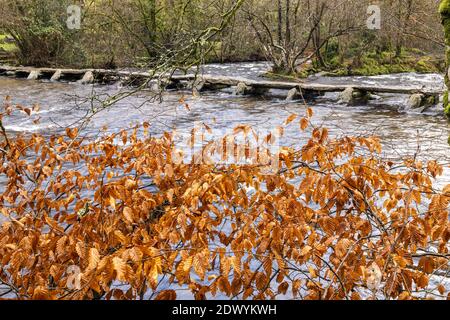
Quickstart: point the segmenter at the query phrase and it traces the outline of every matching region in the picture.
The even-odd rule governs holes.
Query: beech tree
[[[6,179],[0,198],[3,221],[0,227],[0,273],[1,295],[23,299],[177,299],[181,290],[189,292],[198,300],[217,296],[246,299],[267,299],[287,296],[304,299],[360,299],[374,298],[397,299],[448,298],[448,290],[440,277],[448,275],[450,229],[448,217],[450,201],[450,184],[439,190],[433,186],[433,180],[443,172],[436,160],[425,163],[412,158],[398,163],[383,159],[380,141],[375,137],[329,138],[327,129],[313,126],[311,108],[304,117],[292,113],[280,128],[295,126],[311,135],[303,144],[279,150],[276,154],[279,161],[275,172],[269,173],[259,164],[227,164],[175,162],[173,136],[170,132],[157,137],[148,135],[148,123],[94,140],[81,136],[76,129],[67,129],[66,134],[47,137],[39,134],[10,136],[3,126],[11,113],[33,114],[33,109],[15,105],[7,99],[1,114],[0,173]],[[218,152],[208,144],[201,151],[203,155]],[[251,128],[239,125],[233,133],[251,132]]]

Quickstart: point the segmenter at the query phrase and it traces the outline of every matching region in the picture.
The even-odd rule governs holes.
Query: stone
[[[344,91],[340,93],[339,97],[339,101],[343,103],[349,104],[353,102],[353,96],[355,89],[351,87],[349,87],[344,90]]]
[[[291,88],[293,89],[289,90],[286,100],[287,101],[292,101],[296,99],[300,96],[300,93],[298,89],[296,88]]]
[[[59,81],[62,75],[62,71],[61,70],[57,70],[53,75],[50,80],[53,81]]]
[[[423,112],[430,108],[430,107],[439,103],[439,96],[437,95],[414,94],[409,97],[407,104],[407,108],[410,109],[414,109]]]
[[[91,71],[87,71],[84,75],[82,79],[80,80],[79,81],[80,84],[92,84],[94,82],[95,78],[94,73]]]
[[[370,98],[371,95],[367,92],[358,90],[352,87],[347,87],[344,91],[340,93],[339,98],[339,102],[341,103],[345,103],[350,105],[356,102],[367,102]]]
[[[35,70],[33,72],[32,70],[27,78],[29,80],[38,80],[41,73],[39,71]]]
[[[148,83],[148,88],[153,92],[160,92],[161,90],[161,86],[159,82],[155,80],[153,80]]]
[[[407,105],[409,109],[416,109],[421,108],[424,104],[424,98],[425,98],[423,94],[414,94],[410,96],[408,100]]]
[[[245,83],[241,82],[239,83],[238,83],[235,90],[235,94],[238,95],[243,95],[247,94],[252,91],[252,89],[251,87],[246,85]]]
[[[202,91],[204,91],[203,90],[205,86],[205,82],[200,79],[195,79],[191,84],[192,89],[193,91],[198,93]]]

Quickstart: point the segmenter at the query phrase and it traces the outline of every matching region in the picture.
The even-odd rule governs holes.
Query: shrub
[[[73,1],[63,0],[64,1],[50,0],[23,0],[19,1],[5,1],[4,8],[5,12],[0,23],[0,27],[9,33],[15,40],[16,45],[18,49],[17,54],[19,63],[26,65],[41,66],[57,65],[63,63],[67,65],[73,64],[80,60],[80,51],[76,46],[77,31],[73,31],[67,28],[66,22],[67,18],[67,7],[73,4]]]

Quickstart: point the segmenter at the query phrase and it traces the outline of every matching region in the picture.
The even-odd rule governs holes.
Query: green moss
[[[449,118],[450,118],[450,104],[447,104],[444,110],[444,114]]]
[[[441,14],[443,27],[444,27],[445,38],[445,42],[449,47],[450,43],[450,0],[442,0],[439,7],[439,13]],[[450,51],[447,47],[446,54],[446,71],[445,82],[448,88],[450,88],[450,80],[448,76],[448,72],[447,71],[450,65]],[[450,111],[449,94],[450,93],[446,92],[444,98],[444,112],[446,116],[450,119]]]
[[[429,106],[436,105],[439,101],[439,96],[431,95],[430,96],[426,96],[425,101],[424,100],[425,105]]]
[[[8,52],[12,52],[16,50],[17,48],[15,44],[13,43],[6,43],[5,40],[7,36],[8,35],[0,34],[0,49],[5,51]]]
[[[386,74],[410,72],[425,73],[437,73],[442,71],[442,59],[436,58],[434,57],[414,54],[405,50],[401,57],[395,57],[395,53],[390,51],[377,53],[375,52],[370,52],[357,59],[347,59],[341,64],[330,71],[330,74],[338,76],[352,76],[350,75],[366,76]]]
[[[450,35],[450,16],[442,16],[442,23],[444,27],[444,31],[446,35],[449,35]],[[450,45],[450,38],[447,36],[445,38],[445,43],[448,45]]]
[[[444,60],[442,57],[428,56],[419,50],[403,49],[401,57],[397,57],[394,51],[378,51],[374,50],[361,54],[348,55],[347,57],[335,56],[329,59],[327,68],[321,68],[318,62],[313,63],[313,72],[325,71],[332,76],[353,76],[351,75],[366,76],[408,72],[427,73],[439,73],[444,71]]]
[[[439,13],[442,15],[450,15],[450,0],[442,0],[439,7]]]
[[[409,48],[408,51],[414,54],[425,56],[427,54],[424,51],[418,48]]]

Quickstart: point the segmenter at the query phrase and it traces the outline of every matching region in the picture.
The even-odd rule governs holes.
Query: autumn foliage
[[[148,124],[92,140],[84,137],[75,129],[67,129],[65,135],[48,137],[40,134],[11,135],[3,128],[9,113],[22,112],[32,114],[33,110],[14,105],[8,100],[1,111],[0,170],[0,201],[2,218],[0,232],[0,293],[6,297],[25,299],[174,299],[191,295],[198,299],[221,297],[245,299],[373,299],[447,298],[448,288],[444,286],[449,267],[449,223],[450,185],[439,191],[433,187],[434,178],[442,173],[442,167],[435,161],[423,163],[414,159],[392,162],[383,159],[379,139],[358,137],[329,138],[327,129],[314,127],[311,122],[312,109],[302,119],[293,114],[284,124],[312,133],[304,145],[280,149],[278,174],[266,174],[259,165],[175,164],[171,159],[174,146],[171,133],[156,137],[148,135]]]

